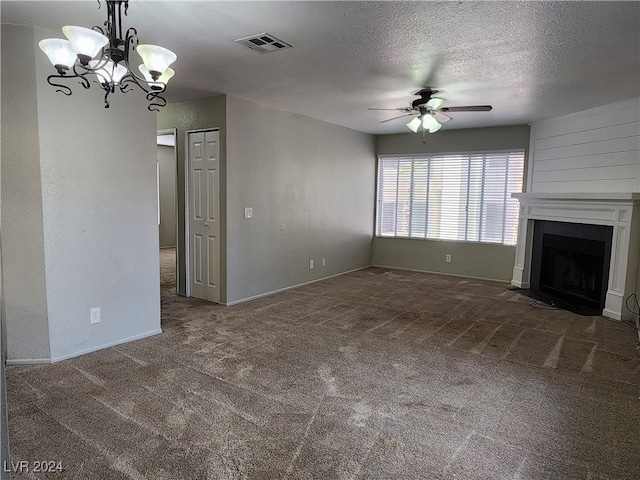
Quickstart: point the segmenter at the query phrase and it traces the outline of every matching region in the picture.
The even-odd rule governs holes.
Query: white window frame
[[[524,181],[525,149],[434,153],[422,153],[406,155],[378,155],[376,182],[376,217],[375,236],[382,238],[401,238],[510,245],[516,245],[517,239],[519,204],[510,194],[522,192]],[[396,162],[396,166],[382,170],[385,163]],[[437,194],[431,194],[432,183],[440,189]],[[433,215],[430,207],[446,212]],[[385,189],[385,180],[397,183]],[[446,168],[448,160],[454,168]],[[501,171],[499,162],[506,162]],[[492,214],[492,224],[486,219]],[[490,204],[484,194],[494,201]],[[415,230],[413,217],[417,218]],[[488,205],[494,206],[490,213]],[[490,171],[492,160],[494,170]]]

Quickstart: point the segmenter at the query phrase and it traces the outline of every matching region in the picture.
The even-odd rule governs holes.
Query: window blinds
[[[376,235],[382,237],[413,238],[493,243],[516,245],[519,210],[517,201],[511,198],[511,193],[522,192],[524,160],[524,150],[513,151],[483,152],[410,156],[380,156],[378,164]]]

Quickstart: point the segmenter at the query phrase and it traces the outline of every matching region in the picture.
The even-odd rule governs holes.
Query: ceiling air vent
[[[292,47],[288,44],[267,33],[258,34],[236,40],[234,41],[252,50],[262,53],[267,53]]]

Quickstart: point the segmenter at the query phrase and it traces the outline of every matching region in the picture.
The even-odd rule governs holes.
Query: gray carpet
[[[172,251],[162,251],[162,334],[52,365],[8,367],[7,371],[12,461],[61,460],[64,472],[49,475],[30,473],[14,474],[12,478],[143,479],[540,479],[637,480],[640,476],[640,361],[633,329],[599,317],[581,317],[567,312],[531,307],[531,300],[516,293],[505,284],[437,275],[369,268],[233,307],[224,307],[173,295]]]

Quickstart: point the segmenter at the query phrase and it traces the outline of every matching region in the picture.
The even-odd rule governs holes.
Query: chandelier
[[[135,85],[145,92],[149,111],[157,111],[167,103],[161,94],[165,91],[167,82],[176,73],[169,67],[178,57],[168,49],[156,45],[139,44],[136,28],[128,28],[123,36],[122,19],[122,6],[126,17],[128,8],[128,0],[106,0],[107,10],[107,19],[104,23],[104,28],[96,26],[90,29],[76,26],[65,26],[61,29],[67,40],[55,38],[42,39],[39,43],[40,48],[47,56],[58,72],[47,77],[48,83],[65,95],[72,95],[70,86],[58,83],[62,80],[77,79],[85,89],[90,89],[91,79],[105,91],[104,99],[105,108],[109,108],[109,95],[118,89],[122,92],[128,92]],[[140,74],[136,74],[130,65],[132,51],[136,51],[144,63],[138,66]],[[98,2],[98,9],[102,5]]]

